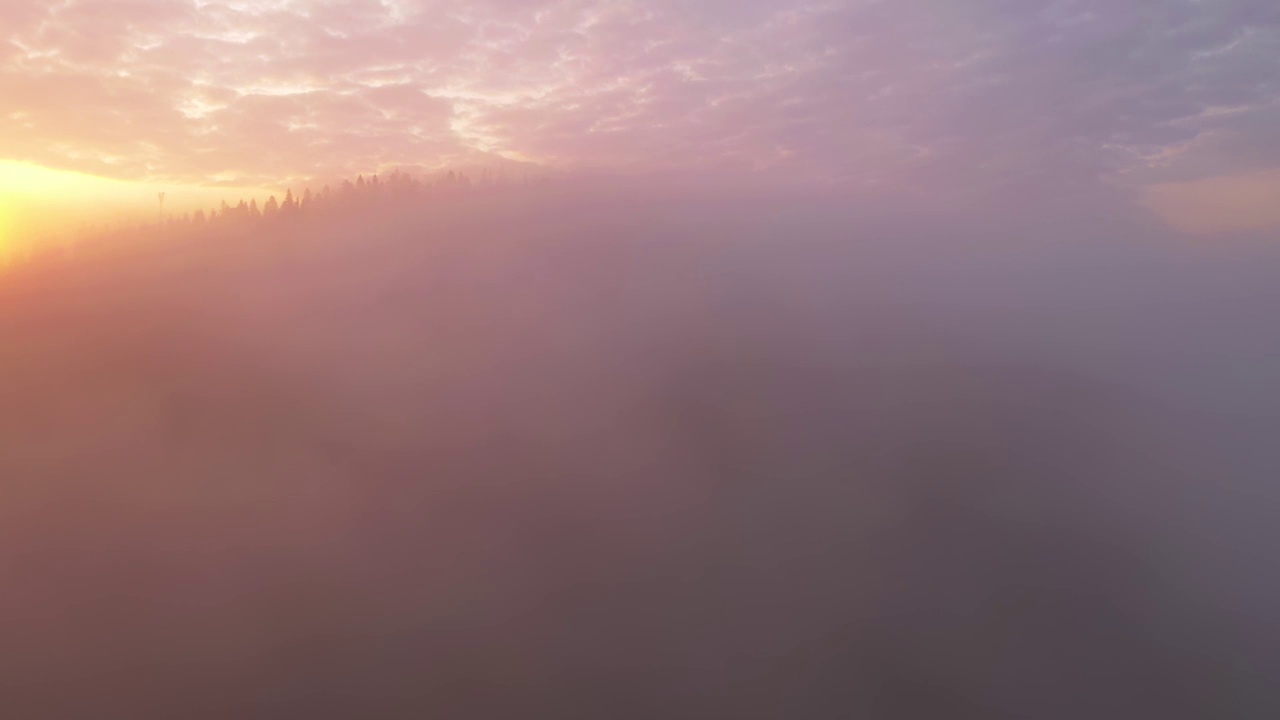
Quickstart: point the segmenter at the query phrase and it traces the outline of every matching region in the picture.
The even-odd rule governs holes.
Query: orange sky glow
[[[82,229],[157,220],[161,211],[159,193],[164,192],[164,215],[170,217],[217,206],[223,199],[262,198],[280,191],[258,188],[214,187],[128,180],[48,168],[34,164],[0,159],[0,256],[46,240],[59,240]]]

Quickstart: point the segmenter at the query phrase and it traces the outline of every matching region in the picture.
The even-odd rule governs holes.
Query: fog
[[[837,197],[560,181],[520,187],[453,189],[350,199],[289,217],[136,230],[4,270],[0,285],[0,696],[12,718],[496,718],[1133,718],[1276,717],[1280,592],[1275,573],[1280,359],[1280,249],[1237,239],[1193,241],[1119,214],[1095,222],[1028,208],[1024,219],[850,203]]]

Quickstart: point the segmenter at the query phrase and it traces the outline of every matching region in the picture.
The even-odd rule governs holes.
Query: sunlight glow
[[[27,163],[0,160],[0,255],[6,255],[28,244],[35,236],[60,229],[55,225],[66,222],[66,213],[49,213],[50,209],[64,205],[69,201],[101,198],[104,190],[120,184],[115,181],[102,180],[83,174],[54,170]]]
[[[0,159],[0,255],[7,255],[47,236],[57,236],[84,226],[117,221],[154,222],[158,216],[158,192],[166,192],[165,215],[212,208],[223,200],[231,202],[252,198],[264,199],[277,190],[254,188],[189,186],[105,178],[78,172],[56,170],[25,162]]]
[[[0,197],[0,261],[11,252],[11,244],[13,240],[12,233],[13,232],[12,209],[3,197]]]
[[[0,193],[8,195],[24,195],[33,196],[48,193],[59,193],[71,190],[78,190],[101,183],[119,184],[120,181],[107,180],[84,174],[50,169],[27,163],[0,159]]]

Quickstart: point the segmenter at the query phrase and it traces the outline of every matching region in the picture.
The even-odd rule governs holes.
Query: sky
[[[150,202],[156,187],[280,188],[398,168],[425,172],[447,167],[520,161],[563,172],[692,177],[718,182],[829,188],[916,203],[1003,208],[1062,203],[1081,211],[1149,210],[1174,228],[1198,234],[1280,228],[1280,5],[1270,0],[651,0],[7,0],[0,8],[0,159],[142,184]]]

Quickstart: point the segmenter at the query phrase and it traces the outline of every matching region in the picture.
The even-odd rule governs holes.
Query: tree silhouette
[[[297,196],[289,188],[282,201],[273,196],[262,204],[255,198],[242,199],[234,203],[222,200],[209,210],[166,216],[152,228],[173,233],[183,232],[180,228],[198,224],[237,228],[254,225],[261,218],[279,217],[283,215],[305,217],[319,211],[326,214],[338,211],[354,211],[379,206],[390,207],[394,203],[406,203],[415,197],[429,203],[433,197],[465,192],[474,187],[494,184],[495,172],[481,169],[478,182],[455,169],[434,174],[428,179],[419,179],[396,168],[385,178],[376,173],[367,178],[360,174],[353,180],[343,180],[335,187],[326,186],[319,193],[305,187]],[[121,223],[120,232],[128,231],[127,223]],[[94,235],[92,230],[81,231],[82,236]]]

